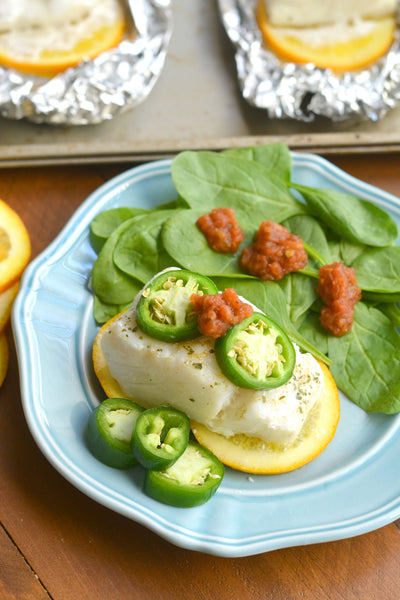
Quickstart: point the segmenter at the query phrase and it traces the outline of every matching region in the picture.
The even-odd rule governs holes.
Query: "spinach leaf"
[[[297,215],[284,221],[283,225],[292,233],[301,237],[306,251],[321,265],[331,263],[331,254],[328,242],[323,229],[316,219],[308,215]]]
[[[371,292],[363,290],[362,295],[362,299],[366,302],[374,304],[381,303],[395,303],[400,302],[400,293],[391,293],[375,292]]]
[[[267,145],[255,146],[244,148],[237,148],[225,150],[223,154],[236,158],[246,159],[261,163],[269,172],[287,182],[291,181],[291,170],[292,164],[291,155],[288,147],[284,143],[278,142]]]
[[[357,282],[361,289],[380,293],[400,293],[400,246],[389,246],[381,249],[372,249],[361,254],[354,261],[352,265],[356,272]]]
[[[213,251],[209,246],[205,237],[196,224],[196,219],[205,213],[203,209],[190,209],[177,212],[164,223],[161,235],[162,243],[166,251],[174,260],[177,264],[187,269],[210,276],[214,275],[237,276],[250,277],[242,271],[238,262],[243,246],[251,242],[254,233],[252,229],[236,253],[223,254]]]
[[[340,255],[343,261],[346,266],[351,266],[355,259],[363,253],[367,248],[365,245],[350,242],[346,240],[340,240]]]
[[[353,242],[381,247],[394,243],[398,235],[398,229],[395,221],[380,207],[368,201],[334,190],[311,188],[299,185],[291,185],[302,194],[313,214],[334,231],[348,240]]]
[[[328,242],[331,255],[331,262],[338,262],[342,261],[341,248],[341,244],[340,240],[329,240]]]
[[[278,283],[285,295],[290,319],[294,324],[297,321],[306,313],[319,297],[316,291],[316,284],[311,278],[300,273],[295,273],[286,276]]]
[[[158,205],[154,208],[150,210],[167,210],[183,208],[189,208],[189,206],[185,200],[181,197],[178,195],[176,199]]]
[[[328,355],[332,361],[331,372],[339,388],[355,403],[368,412],[375,411],[390,414],[400,411],[400,335],[387,317],[380,311],[359,301],[355,308],[355,316],[351,331],[340,339],[330,335],[328,339]]]
[[[126,274],[131,276],[145,283],[157,272],[171,265],[171,259],[161,244],[159,239],[162,226],[169,217],[173,214],[179,214],[179,209],[171,210],[154,210],[136,220],[132,220],[129,224],[119,236],[113,254],[113,259],[116,267]]]
[[[99,297],[95,295],[94,298],[93,311],[93,315],[97,323],[101,325],[105,323],[110,319],[130,307],[133,301],[134,297],[133,296],[131,301],[125,304],[119,305],[109,304],[102,301]],[[142,286],[138,284],[138,288],[137,292],[139,292]]]
[[[90,240],[93,248],[98,253],[108,238],[115,229],[125,221],[138,215],[148,212],[146,209],[133,207],[120,207],[103,211],[96,216],[91,223],[90,230]]]
[[[118,268],[115,264],[113,258],[114,250],[119,238],[135,221],[144,218],[140,215],[122,223],[118,228],[114,230],[103,246],[94,264],[92,272],[92,286],[95,293],[103,302],[110,304],[124,304],[130,302],[136,294],[138,290],[138,282]]]
[[[376,307],[388,317],[391,321],[394,326],[398,328],[400,327],[400,309],[397,303],[388,303],[382,304]]]
[[[330,363],[329,359],[316,347],[303,337],[292,323],[289,317],[285,295],[277,282],[237,279],[214,277],[213,279],[220,291],[233,286],[237,293],[245,298],[278,323],[295,343],[306,352],[310,352],[317,358],[328,364]]]
[[[330,335],[322,326],[319,319],[319,314],[312,311],[307,313],[306,317],[299,326],[299,331],[301,335],[322,352],[327,355],[328,353],[328,339]]]
[[[277,177],[268,172],[263,166],[256,162],[234,158],[221,154],[205,151],[198,152],[186,151],[180,154],[173,160],[171,169],[173,181],[179,194],[184,197],[192,208],[202,208],[204,213],[209,212],[212,208],[229,206],[244,214],[249,211],[249,207],[257,205],[260,217],[259,223],[267,218],[279,223],[296,214],[301,214],[305,212],[305,207],[290,194],[285,184]]]
[[[322,255],[326,263],[331,262],[331,255],[328,242],[324,230],[316,219],[309,215],[298,215],[285,220],[284,224],[288,229],[292,233],[300,236],[302,240],[310,245]]]

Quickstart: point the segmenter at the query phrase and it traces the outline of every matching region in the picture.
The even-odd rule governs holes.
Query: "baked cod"
[[[101,349],[112,377],[117,381],[125,396],[147,407],[169,404],[183,411],[193,420],[203,424],[212,431],[228,437],[240,433],[278,444],[291,444],[298,436],[311,410],[321,395],[324,385],[324,377],[321,367],[311,354],[303,353],[296,347],[296,364],[291,379],[281,387],[268,390],[252,390],[237,387],[224,376],[217,363],[214,353],[214,340],[204,336],[188,341],[176,343],[163,342],[150,337],[140,330],[137,324],[134,306],[110,324],[101,337]]]
[[[396,0],[370,0],[368,3],[363,0],[325,0],[318,2],[314,0],[262,0],[270,23],[275,26],[294,27],[304,27],[319,26],[324,24],[341,23],[341,24],[358,19],[374,19],[384,17],[396,13]]]
[[[65,54],[75,53],[82,59],[92,55],[92,46],[96,43],[98,47],[98,52],[108,49],[111,43],[121,38],[124,25],[124,13],[119,0],[0,0],[0,64],[15,67],[23,66],[28,70],[47,61],[52,69],[54,65],[49,61],[52,53],[56,54],[58,60],[62,62]]]
[[[361,0],[325,0],[321,2],[314,0],[259,0],[257,7],[257,20],[267,46],[281,58],[297,63],[313,63],[317,66],[340,72],[364,67],[385,54],[393,42],[395,36],[397,0],[376,0],[366,3]]]

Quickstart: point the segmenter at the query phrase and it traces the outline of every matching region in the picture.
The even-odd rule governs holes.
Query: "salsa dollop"
[[[357,282],[354,268],[345,266],[342,262],[334,262],[334,263],[322,266],[319,270],[319,279],[317,291],[325,305],[322,309],[320,317],[320,321],[323,327],[328,330],[335,336],[339,337],[348,333],[352,326],[354,318],[354,307],[361,298],[361,289],[357,286]]]
[[[206,294],[202,295],[192,294],[191,299],[195,311],[198,316],[198,329],[204,335],[211,337],[215,339],[224,336],[231,326],[241,323],[245,319],[253,314],[253,307],[249,304],[241,300],[233,288],[228,288],[220,294]]]
[[[198,218],[196,224],[202,232],[205,237],[210,248],[216,252],[225,253],[232,253],[237,251],[241,243],[244,239],[244,234],[236,219],[233,208],[222,208],[212,209],[210,213],[204,215]]]
[[[240,260],[241,267],[252,275],[260,278],[263,280],[279,280],[283,278],[285,274],[299,270],[305,267],[308,261],[308,257],[300,237],[289,232],[287,228],[270,220],[265,220],[260,225],[254,241],[250,246],[243,249]]]

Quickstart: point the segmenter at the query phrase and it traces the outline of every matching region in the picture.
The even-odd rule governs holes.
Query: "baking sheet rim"
[[[266,144],[279,141],[285,143],[292,149],[324,154],[345,153],[372,153],[395,152],[400,151],[400,134],[396,132],[377,136],[376,133],[310,134],[247,136],[226,137],[209,139],[199,139],[161,140],[152,144],[109,144],[106,149],[103,144],[72,143],[68,145],[35,144],[8,146],[0,146],[0,167],[27,166],[36,166],[57,164],[90,163],[143,162],[172,156],[185,149],[200,150],[220,150],[231,147],[242,147]]]

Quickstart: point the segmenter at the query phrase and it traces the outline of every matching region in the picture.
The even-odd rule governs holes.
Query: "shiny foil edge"
[[[312,64],[301,65],[281,61],[271,52],[264,48],[262,35],[255,18],[255,8],[258,0],[218,0],[219,13],[224,29],[234,48],[238,80],[243,98],[251,105],[265,110],[269,118],[294,120],[308,122],[314,121],[318,117],[324,117],[332,121],[344,121],[349,119],[377,121],[400,103],[400,34],[397,28],[396,37],[387,54],[375,63],[371,67],[338,75],[327,69],[321,69]],[[400,1],[396,21],[400,23]]]
[[[126,0],[127,17],[135,24],[136,36],[131,40],[125,39],[115,48],[101,54],[93,60],[87,60],[50,79],[25,75],[15,70],[0,67],[0,116],[10,119],[26,119],[35,123],[43,123],[61,125],[83,125],[96,124],[113,118],[117,115],[143,102],[152,90],[163,68],[168,47],[172,32],[172,19],[171,0]]]

